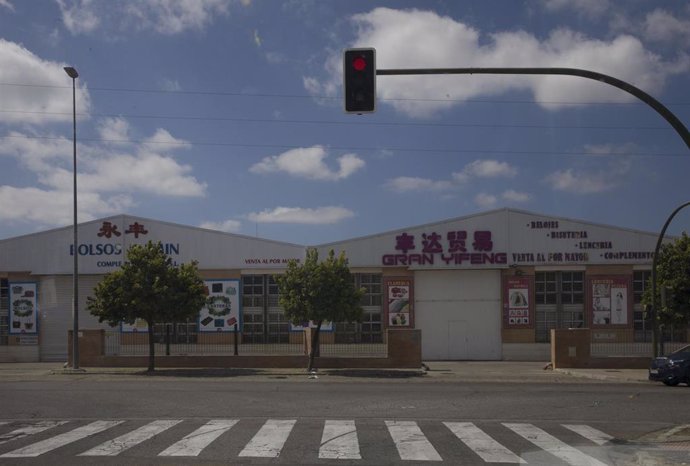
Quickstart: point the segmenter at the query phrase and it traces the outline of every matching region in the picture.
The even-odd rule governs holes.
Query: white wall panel
[[[415,296],[416,328],[422,329],[422,357],[427,360],[501,360],[501,302],[500,272],[496,270],[474,271],[457,271],[419,271],[415,273]]]

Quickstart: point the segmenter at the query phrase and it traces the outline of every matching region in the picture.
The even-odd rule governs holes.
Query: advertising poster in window
[[[238,323],[238,332],[240,323],[239,280],[208,280],[204,281],[206,297],[206,303],[199,313],[199,332],[230,332],[234,331],[234,325]]]
[[[148,333],[148,326],[147,322],[143,319],[138,318],[131,324],[124,322],[121,323],[121,332],[126,333]]]
[[[321,323],[320,331],[331,332],[333,331],[333,323],[330,321],[325,321]],[[297,332],[304,331],[307,325],[307,322],[301,325],[297,325],[290,323],[290,332]],[[316,325],[313,321],[309,321],[308,324],[310,329],[315,329]]]
[[[37,334],[37,318],[38,314],[37,287],[36,283],[9,283],[10,320],[9,327],[9,334],[17,334],[28,335]]]
[[[386,298],[385,303],[386,307],[385,311],[387,316],[388,327],[393,328],[413,328],[414,321],[413,306],[413,291],[412,280],[407,278],[402,279],[394,278],[385,279],[385,288]]]
[[[603,326],[626,325],[630,322],[628,297],[630,287],[628,277],[595,277],[590,280],[591,299],[590,297],[592,322],[592,326]]]
[[[531,306],[532,308],[532,280],[528,277],[509,277],[504,279],[504,322],[505,328],[529,328],[533,325]]]

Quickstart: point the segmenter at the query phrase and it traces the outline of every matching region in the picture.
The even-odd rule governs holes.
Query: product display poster
[[[9,283],[10,320],[9,327],[9,334],[37,334],[37,320],[38,312],[37,287],[36,283]]]
[[[330,321],[325,321],[321,323],[320,331],[324,331],[329,332],[333,331],[333,323]],[[290,331],[295,332],[302,331],[306,328],[307,324],[297,325],[290,323]],[[309,328],[315,329],[316,325],[313,321],[309,321],[308,324]]]
[[[148,325],[144,319],[137,318],[131,325],[125,322],[121,322],[121,332],[126,333],[148,333]]]
[[[591,280],[591,300],[592,324],[598,326],[621,325],[627,325],[629,321],[628,298],[628,283],[625,278],[603,277],[598,277]]]
[[[531,283],[530,279],[525,277],[511,277],[504,280],[504,319],[507,327],[526,327],[532,325],[530,307]]]
[[[206,298],[206,302],[199,314],[199,332],[233,332],[235,324],[240,325],[240,317],[239,280],[204,280]]]
[[[404,327],[408,328],[412,326],[412,283],[410,279],[388,279],[385,283],[385,287],[388,322],[388,327]]]

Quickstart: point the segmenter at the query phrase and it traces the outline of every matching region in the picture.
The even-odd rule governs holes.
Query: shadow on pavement
[[[231,377],[252,376],[264,374],[262,371],[254,369],[228,368],[186,368],[182,369],[174,368],[169,369],[163,368],[151,372],[146,370],[138,372],[134,372],[133,375],[152,377],[188,377],[192,378],[209,377],[221,378],[225,377],[229,378]]]
[[[333,369],[331,370],[320,371],[321,374],[332,376],[352,377],[373,378],[409,378],[422,377],[425,375],[423,371],[415,370],[396,370],[374,369]]]

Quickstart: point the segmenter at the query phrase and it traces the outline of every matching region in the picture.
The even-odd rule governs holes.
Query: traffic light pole
[[[499,68],[439,68],[417,69],[376,69],[376,75],[432,75],[455,74],[482,74],[505,75],[561,75],[576,76],[594,80],[616,87],[636,97],[651,107],[667,121],[675,130],[690,150],[690,133],[685,125],[666,107],[660,102],[642,90],[624,81],[601,73],[575,68]],[[651,279],[652,283],[652,307],[653,349],[654,357],[658,357],[659,341],[658,315],[656,303],[656,274],[657,258],[665,232],[674,216],[683,208],[690,205],[689,202],[680,206],[673,212],[664,225],[658,238],[653,259]]]
[[[690,150],[690,133],[684,124],[664,105],[650,95],[638,88],[626,82],[607,75],[592,71],[574,68],[504,68],[438,68],[416,69],[376,69],[376,75],[422,75],[455,74],[483,74],[506,75],[560,75],[577,76],[598,81],[616,87],[633,95],[651,107],[658,113],[675,129]]]

